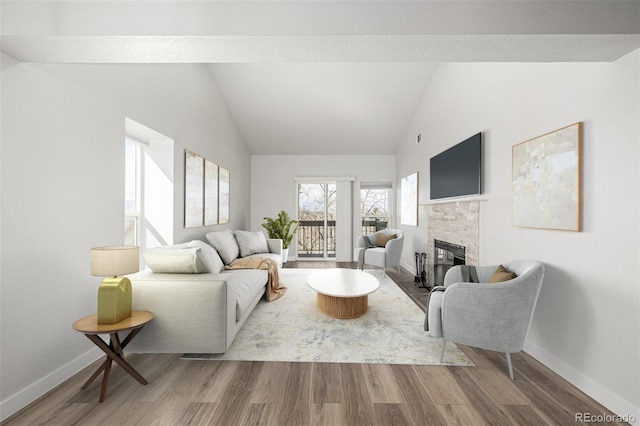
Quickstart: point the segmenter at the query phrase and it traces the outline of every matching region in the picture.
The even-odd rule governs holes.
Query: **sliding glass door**
[[[298,242],[298,258],[336,258],[336,183],[298,183],[298,218],[300,224],[297,236]]]

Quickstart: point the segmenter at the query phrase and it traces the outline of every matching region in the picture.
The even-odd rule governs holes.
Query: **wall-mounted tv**
[[[482,194],[482,134],[478,133],[430,159],[430,199],[433,200],[454,197],[477,195]]]

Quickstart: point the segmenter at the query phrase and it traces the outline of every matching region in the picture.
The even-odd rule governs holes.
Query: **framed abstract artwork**
[[[218,165],[208,160],[205,160],[204,179],[204,224],[205,226],[218,224],[218,211],[219,207],[218,205],[219,187],[218,183],[219,179],[218,175],[219,169]]]
[[[418,171],[401,179],[401,224],[405,225],[416,226],[418,225]]]
[[[512,226],[520,227],[573,231],[577,232],[581,231],[581,180],[582,123],[578,122],[513,146],[512,151]]]
[[[185,228],[208,226],[229,223],[230,213],[230,174],[229,170],[191,151],[185,149],[184,218]]]
[[[230,218],[230,174],[229,170],[223,167],[219,167],[219,217],[218,219],[220,224],[225,224],[229,222]]]
[[[184,193],[185,223],[185,228],[203,226],[203,213],[204,201],[203,197],[204,191],[204,158],[190,151],[185,150],[185,189]]]

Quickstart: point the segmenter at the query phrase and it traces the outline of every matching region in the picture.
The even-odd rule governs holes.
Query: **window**
[[[391,183],[370,182],[361,182],[360,199],[360,213],[362,224],[362,235],[368,235],[377,231],[389,228],[391,206],[390,205]]]
[[[128,136],[125,139],[125,192],[124,245],[138,245],[140,239],[138,234],[141,208],[141,160],[141,153],[140,142],[132,137]]]
[[[173,197],[174,187],[173,182],[174,170],[174,144],[172,140],[149,128],[126,117],[125,122],[125,170],[124,213],[124,245],[136,245],[142,248],[172,244],[174,225],[173,214],[174,208]]]

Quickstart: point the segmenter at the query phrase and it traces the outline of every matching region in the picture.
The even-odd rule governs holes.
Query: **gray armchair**
[[[354,256],[355,260],[359,261],[359,267],[362,268],[365,264],[374,266],[381,267],[384,271],[386,267],[396,267],[399,273],[399,268],[402,252],[404,240],[404,235],[403,231],[395,229],[386,229],[370,234],[367,237],[372,245],[368,245],[365,237],[361,236],[357,239],[354,251]],[[382,236],[387,236],[395,233],[396,238],[389,240],[384,247],[377,247],[378,241]]]
[[[444,291],[433,291],[430,296],[425,326],[433,337],[443,337],[441,363],[444,355],[446,342],[450,341],[484,349],[505,352],[510,378],[513,379],[513,371],[510,354],[521,351],[530,325],[541,286],[545,270],[544,265],[540,262],[528,260],[515,260],[502,265],[508,270],[515,273],[517,278],[498,283],[489,283],[489,279],[499,265],[475,267],[477,274],[477,282],[465,282],[464,267],[456,266],[447,271],[444,281]]]

